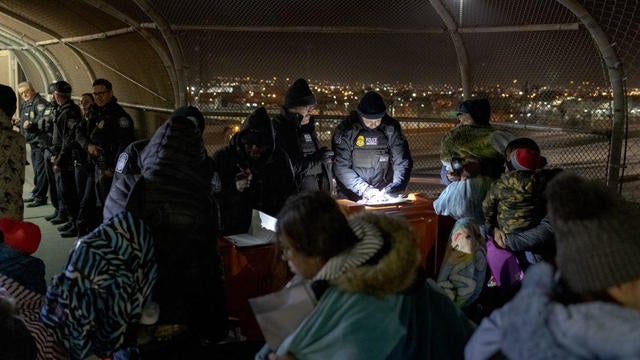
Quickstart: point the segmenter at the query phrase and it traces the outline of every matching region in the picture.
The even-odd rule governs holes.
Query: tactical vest
[[[353,167],[370,169],[379,168],[387,168],[390,162],[389,145],[389,137],[393,134],[394,128],[388,125],[384,131],[376,130],[364,128],[359,131],[354,141],[354,148],[352,154],[352,159]]]
[[[302,153],[304,157],[312,155],[318,150],[316,144],[313,140],[312,134],[307,132],[302,132],[299,137],[300,147]],[[305,175],[309,176],[310,175],[318,175],[322,173],[322,169],[319,167],[315,167],[317,168],[310,169]]]

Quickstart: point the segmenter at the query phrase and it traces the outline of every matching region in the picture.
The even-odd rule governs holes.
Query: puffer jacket
[[[349,224],[360,241],[351,249],[329,259],[312,281],[314,290],[322,288],[321,283],[327,284],[324,291],[315,291],[320,301],[311,313],[275,352],[280,356],[289,353],[299,359],[461,359],[464,346],[475,327],[431,281],[425,282],[418,269],[419,257],[415,243],[415,235],[403,220],[378,214],[365,213],[351,216]],[[264,347],[255,359],[265,359],[269,351]]]
[[[160,305],[160,322],[166,324],[185,324],[193,332],[212,341],[221,340],[227,333],[227,319],[221,262],[217,246],[218,228],[216,209],[209,191],[213,174],[213,165],[206,152],[200,131],[191,119],[174,115],[158,129],[140,153],[141,177],[134,185],[127,201],[127,209],[141,217],[150,228],[153,234],[158,270],[158,278],[152,298]]]
[[[522,287],[514,299],[500,309],[493,312],[490,317],[484,319],[468,343],[465,350],[465,358],[471,360],[489,359],[499,353],[512,360],[525,359],[529,360],[546,359],[640,359],[640,316],[640,311],[615,304],[595,301],[568,305],[554,301],[555,278],[553,268],[547,263],[543,262],[532,266],[526,273]]]

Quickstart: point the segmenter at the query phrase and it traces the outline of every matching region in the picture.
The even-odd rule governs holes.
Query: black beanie
[[[295,81],[289,88],[286,93],[285,98],[284,106],[287,108],[291,108],[299,106],[316,105],[316,99],[314,95],[311,91],[308,84],[304,79],[300,78]]]
[[[205,120],[203,114],[196,107],[192,106],[184,106],[177,109],[172,113],[172,117],[184,117],[189,119],[193,121],[196,125],[202,134],[204,132],[205,124]]]
[[[472,100],[467,100],[461,103],[460,105],[458,114],[468,113],[473,119],[476,125],[488,125],[490,121],[491,113],[491,107],[489,101],[486,99],[476,99]]]
[[[550,182],[546,191],[548,210],[554,231],[557,245],[556,263],[563,277],[572,291],[578,294],[586,294],[605,290],[609,287],[635,280],[640,278],[640,242],[637,237],[640,232],[640,206],[622,199],[602,184],[586,180],[574,174],[568,173],[561,173]]]
[[[361,99],[357,109],[361,117],[369,119],[375,119],[383,117],[386,111],[386,106],[380,94],[374,91],[369,91]]]
[[[6,115],[10,118],[15,114],[17,108],[17,104],[16,102],[17,98],[15,93],[11,87],[4,85],[0,84],[0,109],[4,111]]]

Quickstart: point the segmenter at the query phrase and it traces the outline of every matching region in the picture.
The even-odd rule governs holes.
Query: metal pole
[[[430,0],[430,2],[438,14],[445,24],[448,30],[456,51],[460,73],[463,91],[463,98],[468,99],[471,95],[471,74],[468,55],[461,36],[458,30],[458,26],[453,18],[449,13],[441,0]]]
[[[186,66],[185,65],[184,59],[181,47],[174,34],[168,21],[158,13],[152,6],[150,1],[146,0],[134,0],[134,3],[141,9],[154,21],[163,37],[169,50],[174,66],[175,76],[177,88],[174,94],[176,98],[175,104],[175,108],[186,105],[186,82],[184,72]]]
[[[613,120],[611,137],[610,142],[610,152],[608,168],[607,181],[608,186],[616,190],[619,188],[622,163],[622,149],[624,141],[625,123],[625,117],[626,113],[625,104],[625,97],[622,76],[622,64],[613,48],[606,34],[597,22],[577,0],[559,0],[557,1],[568,9],[584,24],[600,51],[606,65],[613,93]]]

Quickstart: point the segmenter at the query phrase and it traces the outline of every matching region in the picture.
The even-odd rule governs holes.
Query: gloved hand
[[[334,152],[330,149],[327,147],[321,147],[318,151],[316,156],[321,162],[325,163],[330,162],[332,161],[334,156]]]
[[[242,192],[250,186],[250,184],[252,177],[251,171],[248,169],[241,169],[241,171],[240,172],[236,174],[236,187],[239,192]]]
[[[364,191],[363,196],[364,199],[369,200],[374,198],[383,196],[384,194],[383,192],[373,187],[369,187],[368,189]]]
[[[394,196],[395,197],[399,195],[403,192],[403,190],[400,183],[392,183],[388,185],[383,189],[384,193],[390,196]]]

